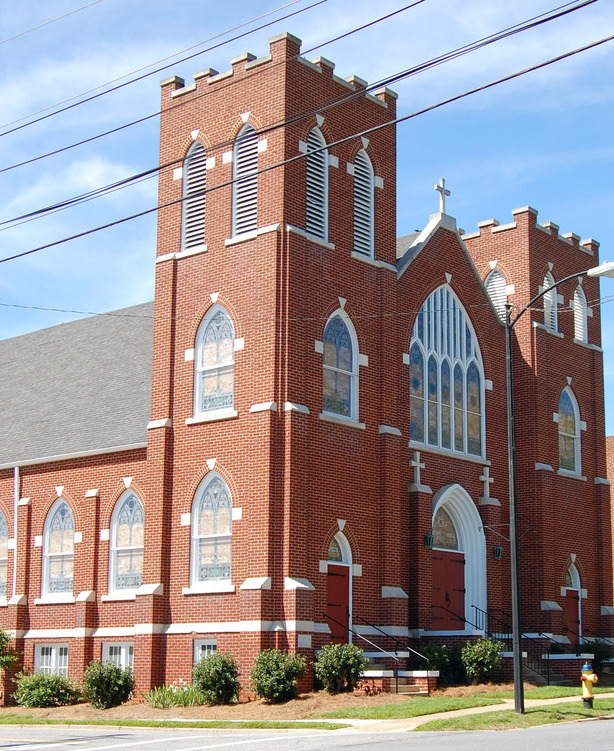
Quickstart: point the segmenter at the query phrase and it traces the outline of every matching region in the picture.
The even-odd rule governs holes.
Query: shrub
[[[593,670],[597,675],[601,673],[604,662],[609,660],[612,656],[612,648],[608,643],[600,639],[595,639],[594,641],[585,643],[577,646],[576,651],[577,654],[584,653],[593,653],[594,656],[591,662]]]
[[[81,700],[81,695],[77,686],[64,676],[56,674],[44,674],[40,673],[32,674],[20,672],[15,676],[14,681],[17,685],[17,689],[13,695],[13,697],[19,705],[30,708],[35,707],[48,707],[69,705],[76,703]]]
[[[500,652],[504,651],[504,645],[500,641],[486,638],[467,642],[463,647],[461,651],[461,656],[468,678],[477,683],[487,678],[489,674],[500,666],[501,662]]]
[[[290,655],[278,649],[269,649],[261,652],[254,662],[251,672],[251,686],[256,694],[271,702],[284,702],[296,697],[297,693],[297,680],[306,672],[306,659],[299,654]]]
[[[193,681],[202,695],[206,704],[212,705],[219,704],[227,704],[236,699],[238,695],[239,687],[238,675],[239,669],[231,654],[224,654],[215,652],[200,660],[194,667],[192,673]]]
[[[134,686],[133,672],[128,668],[124,669],[112,662],[95,660],[89,664],[84,673],[84,685],[83,690],[84,698],[94,707],[98,709],[105,709],[117,706],[127,701],[131,696]]]
[[[148,693],[143,695],[144,700],[152,707],[163,709],[176,706],[199,706],[207,703],[204,697],[197,686],[193,684],[174,684],[170,686],[162,686],[151,689]]]
[[[14,650],[10,645],[10,638],[6,630],[0,629],[0,669],[8,669],[17,658],[17,656]]]
[[[360,678],[368,662],[363,650],[352,644],[332,644],[324,646],[317,656],[314,665],[314,670],[317,678],[322,681],[326,691],[333,694],[345,691],[352,691]]]

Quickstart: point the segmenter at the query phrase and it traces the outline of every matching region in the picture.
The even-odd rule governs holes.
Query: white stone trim
[[[232,408],[225,408],[223,409],[213,410],[207,413],[203,413],[197,416],[186,418],[185,424],[188,425],[218,421],[237,418],[239,413]]]
[[[162,595],[164,587],[162,583],[154,583],[150,584],[142,584],[136,591],[136,596],[155,595]]]
[[[328,249],[333,250],[335,249],[335,245],[318,237],[307,232],[299,228],[289,224],[287,224],[285,229],[289,232],[300,236],[315,244],[319,245]]]
[[[147,430],[160,428],[167,427],[172,427],[172,422],[171,418],[163,418],[161,419],[153,420],[149,422],[147,426]]]
[[[180,518],[180,526],[184,527],[185,526],[191,526],[191,512],[186,512],[188,513],[181,513]]]
[[[228,164],[232,164],[233,158],[233,152],[234,151],[230,150],[222,153],[222,164],[224,165]]]
[[[361,430],[366,430],[366,424],[354,419],[331,413],[320,412],[318,416],[320,420]]]
[[[30,506],[31,504],[31,499],[30,497],[20,498],[17,505],[20,506]]]
[[[381,597],[385,599],[389,598],[408,599],[408,595],[401,587],[389,586],[381,586]]]
[[[368,356],[364,354],[360,353],[358,353],[358,365],[364,367],[368,367]]]
[[[319,354],[323,354],[324,350],[324,345],[322,341],[316,340],[315,340],[314,344],[314,348],[315,352]]]
[[[402,436],[402,433],[400,429],[390,426],[384,424],[380,424],[378,428],[378,434],[388,434],[398,436]]]
[[[564,339],[564,334],[557,330],[553,330],[544,324],[533,320],[533,327],[544,331],[552,335],[561,339]]]
[[[236,352],[244,350],[244,337],[239,337],[234,339],[234,350],[236,354]]]
[[[313,591],[315,588],[313,584],[306,578],[302,578],[284,577],[284,589],[288,591],[296,590],[301,589]]]
[[[284,402],[283,406],[283,410],[287,412],[296,412],[304,414],[310,414],[310,411],[307,406],[291,402]]]
[[[252,413],[262,412],[269,411],[277,411],[277,401],[269,401],[255,404],[250,407],[249,412]]]
[[[254,239],[264,234],[274,232],[280,229],[280,223],[270,225],[239,234],[231,238],[224,240],[224,246],[231,246]]]
[[[246,578],[239,588],[241,590],[271,590],[271,576],[266,576],[264,577],[250,577]]]
[[[486,391],[493,391],[493,384],[492,380],[488,379],[484,379],[484,387]]]
[[[536,471],[543,471],[554,472],[553,468],[551,465],[544,463],[536,462],[534,467]]]
[[[242,519],[242,507],[233,507],[231,511],[231,520],[234,521],[241,521]]]
[[[106,528],[108,529],[101,529],[100,532],[100,540],[103,541],[109,541],[110,539],[110,529]]]
[[[556,471],[557,475],[567,477],[573,479],[579,480],[587,483],[587,477],[575,472],[560,468]]]
[[[185,350],[184,355],[184,361],[187,362],[193,362],[195,358],[195,350],[194,348],[190,348]]]
[[[218,580],[220,581],[203,582],[187,587],[182,587],[182,594],[185,595],[204,594],[211,593],[235,593],[235,586],[228,580]]]
[[[66,594],[47,594],[39,598],[34,599],[34,605],[59,604],[74,604],[76,600],[74,596]]]
[[[7,544],[8,551],[9,550],[15,550],[16,546],[16,542],[15,538],[9,538]]]
[[[384,179],[380,176],[374,176],[374,187],[379,189],[383,189],[384,187]]]
[[[542,600],[540,604],[541,611],[562,611],[562,607],[557,603],[553,601]]]
[[[74,544],[77,544],[82,543],[82,539],[83,535],[82,531],[75,531],[73,536],[73,540]]]
[[[111,594],[105,594],[101,595],[101,602],[128,601],[132,601],[136,600],[136,594],[134,589],[129,591],[123,592],[118,591]]]
[[[432,446],[421,443],[413,442],[410,440],[407,444],[409,448],[419,451],[426,454],[436,454],[436,455],[452,457],[457,460],[470,462],[479,464],[483,466],[491,466],[492,464],[490,460],[480,457],[467,454],[463,454],[455,451]]]
[[[610,486],[610,482],[607,478],[595,477],[594,480],[594,484],[597,485],[603,485]]]
[[[297,648],[303,648],[310,649],[312,646],[312,638],[311,634],[297,634]]]
[[[65,454],[22,460],[13,461],[6,464],[1,464],[0,469],[5,469],[17,467],[31,466],[46,463],[52,463],[77,458],[82,458],[99,455],[129,451],[139,449],[147,448],[147,441],[132,444],[128,444],[76,452]]]
[[[352,576],[359,577],[363,576],[362,575],[362,565],[360,564],[351,564],[351,570]]]
[[[34,537],[34,547],[42,547],[43,542],[43,538],[42,535],[38,535]]]
[[[97,487],[93,489],[88,489],[83,497],[88,498],[98,498],[100,495],[100,491]]]
[[[76,598],[76,602],[95,602],[96,598],[96,592],[93,590],[84,590],[79,593]]]
[[[402,357],[403,364],[408,365],[410,365],[410,357],[408,353],[404,353],[403,352]]]
[[[380,268],[395,272],[397,272],[397,268],[393,265],[381,260],[373,258],[365,254],[356,251],[352,251],[350,255],[352,259],[358,260],[372,266],[376,268]]]
[[[614,606],[606,606],[602,605],[601,607],[600,605],[600,614],[604,616],[610,616],[614,615]]]
[[[173,169],[172,176],[173,181],[180,180],[183,178],[183,167],[178,167]]]

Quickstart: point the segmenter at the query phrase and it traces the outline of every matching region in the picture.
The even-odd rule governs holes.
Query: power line
[[[0,40],[0,44],[3,44],[25,35],[57,21],[65,18],[99,3],[104,0],[94,0],[94,1],[68,12],[37,25],[33,27],[13,35],[4,39]]]
[[[302,153],[272,165],[260,169],[246,177],[235,178],[198,192],[190,193],[190,199],[217,190],[298,161],[308,156],[348,142],[360,137],[367,136],[384,128],[399,124],[452,103],[515,79],[606,43],[614,40],[614,34],[602,39],[534,65],[509,75],[441,101],[391,121],[364,130],[312,150],[307,153]],[[147,215],[183,202],[187,197],[182,197],[105,224],[47,244],[0,259],[0,263],[17,259],[74,240],[79,239],[98,232]]]
[[[419,73],[469,53],[500,40],[559,18],[596,1],[597,0],[585,0],[579,5],[574,2],[567,3],[495,33],[472,42],[376,82],[367,86],[365,90],[370,91]],[[11,224],[11,228],[18,225],[12,223],[31,218],[35,219],[44,214],[72,206],[123,187],[128,187],[132,181],[141,181],[144,177],[152,175],[156,172],[182,162],[183,157],[95,190],[39,210],[0,222],[0,227]],[[321,105],[315,110],[309,110],[298,114],[291,119],[272,124],[258,131],[259,136],[270,132],[297,122],[313,115],[315,111],[321,113],[364,94],[364,90],[359,90],[345,96]],[[232,142],[226,141],[210,146],[209,152],[231,145]],[[0,173],[47,156],[43,155],[14,166],[1,169]],[[376,23],[413,6],[406,7],[373,21],[369,25]],[[316,49],[338,40],[339,36],[311,49]],[[344,34],[348,35],[364,28],[363,25]],[[295,58],[289,58],[276,64],[285,64]],[[222,89],[218,89],[200,96],[218,93]],[[262,73],[262,69],[253,75]],[[181,103],[171,109],[185,104]]]

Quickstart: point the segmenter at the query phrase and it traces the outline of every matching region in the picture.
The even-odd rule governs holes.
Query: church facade
[[[338,78],[330,60],[301,58],[299,39],[284,33],[272,39],[267,56],[239,55],[227,72],[201,70],[190,85],[175,77],[163,81],[155,302],[0,342],[4,421],[0,462],[0,626],[11,631],[25,668],[81,676],[88,662],[99,657],[133,667],[139,691],[189,676],[194,661],[213,650],[233,652],[247,687],[250,664],[261,649],[279,646],[308,656],[332,640],[391,648],[507,631],[510,621],[509,526],[504,303],[520,309],[541,290],[551,290],[515,327],[514,352],[521,594],[524,630],[567,644],[613,634],[611,514],[606,464],[598,281],[584,276],[555,288],[556,280],[598,265],[599,244],[539,221],[529,205],[514,211],[511,223],[482,222],[477,232],[463,233],[445,210],[445,185],[439,183],[440,207],[421,232],[396,238],[395,94],[387,88],[372,93],[360,77]]]

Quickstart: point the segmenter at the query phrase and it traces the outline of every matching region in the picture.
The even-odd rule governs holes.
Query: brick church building
[[[419,233],[396,238],[395,94],[388,89],[371,92],[360,77],[339,78],[327,58],[302,59],[299,39],[283,33],[271,40],[269,55],[235,57],[229,71],[202,70],[188,86],[176,76],[163,81],[155,302],[62,325],[0,342],[0,626],[10,631],[27,669],[82,676],[85,664],[98,657],[133,666],[139,690],[189,677],[193,662],[214,649],[233,652],[247,686],[250,663],[261,649],[276,646],[307,655],[330,641],[369,641],[391,650],[395,639],[414,646],[506,630],[510,608],[510,577],[504,303],[520,308],[556,280],[598,265],[599,244],[542,222],[528,205],[512,212],[511,223],[481,222],[477,232],[463,233],[445,210],[445,188],[440,183],[440,209]],[[566,643],[614,634],[609,485],[606,468],[598,280],[582,277],[553,289],[515,327],[514,350],[521,592],[524,630]]]

